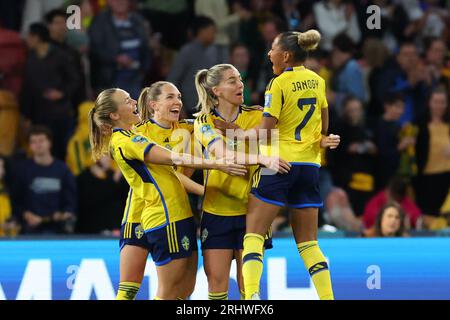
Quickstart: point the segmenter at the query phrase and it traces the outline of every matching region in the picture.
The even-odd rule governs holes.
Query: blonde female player
[[[136,132],[132,127],[141,120],[136,105],[136,101],[130,98],[128,93],[120,89],[107,89],[100,93],[89,115],[90,131],[90,139],[94,158],[98,158],[109,150],[122,172],[134,193],[140,198],[145,199],[145,206],[141,215],[143,237],[147,240],[146,246],[157,266],[158,286],[156,299],[175,299],[184,295],[188,290],[179,286],[185,278],[190,276],[189,266],[198,257],[192,253],[197,250],[195,227],[186,193],[172,166],[179,165],[195,168],[204,168],[225,170],[232,174],[243,175],[246,171],[244,167],[233,163],[228,160],[204,160],[196,159],[189,154],[182,154],[174,153],[157,145],[143,135]],[[134,257],[148,254],[143,248],[130,245],[123,248],[121,252],[121,259],[127,263],[132,263]],[[123,295],[135,295],[138,288],[126,284],[122,291]],[[126,233],[134,231],[127,228]]]
[[[222,157],[227,150],[231,150],[248,165],[249,173],[244,176],[232,176],[222,172],[208,170],[205,175],[205,193],[203,203],[203,212],[201,222],[201,242],[205,273],[208,279],[208,297],[212,300],[228,300],[228,290],[230,269],[232,260],[236,257],[238,285],[242,296],[243,290],[241,263],[248,195],[251,187],[251,178],[257,167],[256,163],[271,167],[285,174],[289,169],[289,164],[277,158],[257,156],[257,150],[246,150],[245,145],[241,148],[235,146],[233,139],[226,139],[216,132],[214,126],[214,120],[219,119],[235,123],[243,129],[251,128],[260,123],[262,115],[261,110],[242,106],[243,100],[243,85],[239,72],[234,66],[227,64],[218,64],[209,69],[200,70],[196,75],[195,82],[201,109],[194,124],[194,136],[201,143],[205,157]],[[271,248],[271,239],[267,239],[266,248]],[[255,154],[254,159],[245,154],[248,151]]]
[[[279,155],[290,162],[292,167],[288,174],[264,175],[262,170],[255,174],[248,206],[246,235],[244,240],[243,261],[243,273],[246,299],[259,299],[260,280],[263,268],[263,254],[264,236],[280,209],[287,204],[290,210],[292,228],[299,253],[312,279],[320,299],[334,299],[328,265],[318,245],[317,236],[318,208],[323,205],[319,193],[320,147],[336,148],[341,140],[337,135],[324,136],[328,129],[328,113],[324,80],[315,73],[307,69],[303,65],[309,51],[316,48],[320,40],[320,33],[314,30],[303,33],[295,32],[285,32],[276,37],[268,54],[276,77],[268,85],[266,91],[263,118],[258,131],[259,135],[264,132],[270,134],[272,129],[279,129]],[[245,138],[247,134],[243,132],[240,138]],[[269,143],[267,150],[272,147]]]
[[[178,153],[192,153],[191,146],[191,135],[193,131],[193,120],[178,120],[182,106],[181,95],[178,89],[170,82],[159,81],[142,90],[138,102],[138,108],[143,121],[135,126],[137,131],[161,146]],[[121,252],[125,247],[134,246],[138,248],[126,248],[125,252],[131,250],[138,252],[135,256],[124,254],[121,259],[120,276],[121,278],[117,299],[133,300],[138,291],[143,278],[148,254],[147,243],[141,223],[141,216],[145,203],[144,199],[137,196],[135,192],[130,188],[122,222],[120,248]],[[188,178],[185,174],[191,175],[193,169],[177,166],[176,173],[187,192],[203,196],[204,187]],[[177,298],[184,299],[190,296],[195,285],[195,278],[197,270],[197,258],[192,258],[187,268],[189,273],[178,286],[187,290]],[[173,251],[183,250],[183,246],[174,246]],[[193,255],[197,256],[196,250]]]

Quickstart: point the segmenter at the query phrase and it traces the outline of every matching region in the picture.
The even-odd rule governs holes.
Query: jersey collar
[[[212,110],[213,114],[216,116],[220,117],[223,121],[227,122],[227,120],[220,114],[218,110],[214,107]],[[229,122],[235,122],[239,116],[239,114],[240,114],[242,110],[242,106],[239,106],[239,110],[235,118],[231,121]]]
[[[285,69],[284,72],[289,71],[295,71],[304,70],[305,68],[302,64],[301,66],[291,67]]]
[[[170,129],[173,127],[166,127],[160,124],[153,119],[151,118],[149,119],[152,124],[155,124],[160,127],[164,129]]]

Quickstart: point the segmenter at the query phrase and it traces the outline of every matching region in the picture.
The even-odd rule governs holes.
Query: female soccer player
[[[171,82],[159,81],[142,90],[138,102],[138,108],[141,116],[144,120],[136,126],[136,131],[142,134],[159,145],[175,152],[182,152],[191,153],[190,138],[193,131],[193,123],[189,120],[178,121],[182,106],[181,95],[177,88]],[[145,200],[137,196],[130,187],[122,222],[120,248],[125,253],[121,256],[120,279],[120,286],[118,292],[117,299],[134,299],[142,281],[145,269],[148,254],[146,238],[142,234],[141,216],[145,204]],[[179,284],[179,288],[185,288],[186,292],[177,298],[184,299],[191,295],[194,287],[197,268],[197,252],[193,251],[193,258],[189,260],[190,264],[188,265],[189,275],[183,278],[184,282]],[[183,174],[193,169],[180,166],[176,168],[176,173],[187,191],[202,196],[204,192],[203,186],[196,183]],[[136,253],[127,254],[130,250]],[[132,246],[137,248],[127,248]],[[179,245],[177,250],[181,249]]]
[[[179,165],[195,168],[204,168],[225,170],[232,174],[243,175],[246,171],[244,167],[233,163],[228,160],[205,160],[201,161],[188,154],[174,153],[157,145],[143,135],[136,132],[133,127],[140,119],[135,100],[131,99],[128,93],[120,89],[107,89],[100,93],[89,115],[90,131],[90,139],[94,158],[97,159],[109,150],[130,186],[133,193],[145,201],[141,219],[142,227],[134,230],[128,226],[124,231],[128,235],[134,232],[138,238],[145,237],[147,250],[151,253],[157,267],[158,281],[157,299],[175,299],[183,296],[188,290],[178,285],[192,273],[189,269],[196,257],[192,252],[197,250],[195,226],[186,193],[172,166]],[[146,254],[143,249],[136,246],[126,246],[121,252],[121,261],[128,263],[133,263],[133,257]],[[135,295],[138,288],[132,285],[121,283],[119,287],[124,295]]]
[[[209,300],[228,300],[228,290],[230,269],[232,260],[236,257],[237,267],[238,285],[242,296],[243,290],[241,263],[248,196],[251,186],[251,178],[257,167],[256,163],[271,167],[285,174],[289,169],[290,165],[284,161],[273,157],[257,156],[257,143],[256,150],[249,150],[244,141],[240,146],[235,144],[233,139],[223,138],[220,133],[215,132],[214,125],[214,120],[219,119],[236,124],[243,129],[249,129],[260,123],[262,115],[260,110],[243,106],[243,84],[238,70],[230,64],[218,64],[209,69],[200,70],[196,75],[195,82],[201,109],[194,124],[194,135],[201,144],[206,158],[213,156],[221,158],[229,149],[250,166],[248,174],[244,176],[232,176],[215,170],[206,172],[205,177],[205,192],[203,204],[203,213],[201,221],[201,242],[204,261],[204,267],[208,280]],[[267,239],[266,247],[271,248],[271,240]],[[246,151],[253,155],[253,159],[248,155]],[[280,166],[275,165],[279,161]]]
[[[334,299],[328,265],[317,243],[318,208],[322,206],[319,189],[320,148],[328,146],[334,149],[339,143],[339,136],[321,137],[327,133],[328,125],[328,113],[324,80],[315,73],[307,69],[303,65],[309,51],[316,48],[320,39],[319,31],[311,30],[305,33],[293,32],[281,33],[276,37],[268,54],[276,77],[267,85],[263,117],[258,134],[267,129],[269,136],[272,129],[279,129],[279,156],[289,161],[292,167],[288,174],[262,175],[260,170],[255,176],[248,207],[246,235],[244,239],[243,262],[243,274],[246,299],[259,299],[259,289],[263,266],[263,254],[264,236],[280,209],[287,204],[290,210],[292,228],[299,253],[312,278],[320,299]],[[268,149],[273,148],[273,144]]]

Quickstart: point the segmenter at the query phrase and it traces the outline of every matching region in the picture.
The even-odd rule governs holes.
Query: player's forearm
[[[204,194],[204,186],[198,183],[197,183],[186,176],[183,174],[178,172],[176,173],[183,185],[187,192],[201,196],[205,195]]]

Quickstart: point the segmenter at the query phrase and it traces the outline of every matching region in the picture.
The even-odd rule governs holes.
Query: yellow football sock
[[[306,241],[308,242],[297,243],[298,250],[301,257],[312,279],[318,295],[321,300],[334,300],[330,274],[326,260],[323,254],[318,245],[318,241]]]
[[[208,299],[211,300],[228,300],[228,292],[223,292],[213,293],[209,292],[208,295]]]
[[[243,249],[243,265],[242,270],[244,282],[245,293],[245,297],[247,300],[251,299],[254,294],[259,294],[260,285],[260,281],[263,270],[263,253],[264,237],[258,234],[252,233],[247,233],[244,238]]]
[[[155,296],[153,300],[163,300],[163,299],[157,296]]]
[[[140,287],[140,283],[130,282],[120,282],[119,287],[116,298],[116,300],[134,300],[136,295],[138,292]]]

